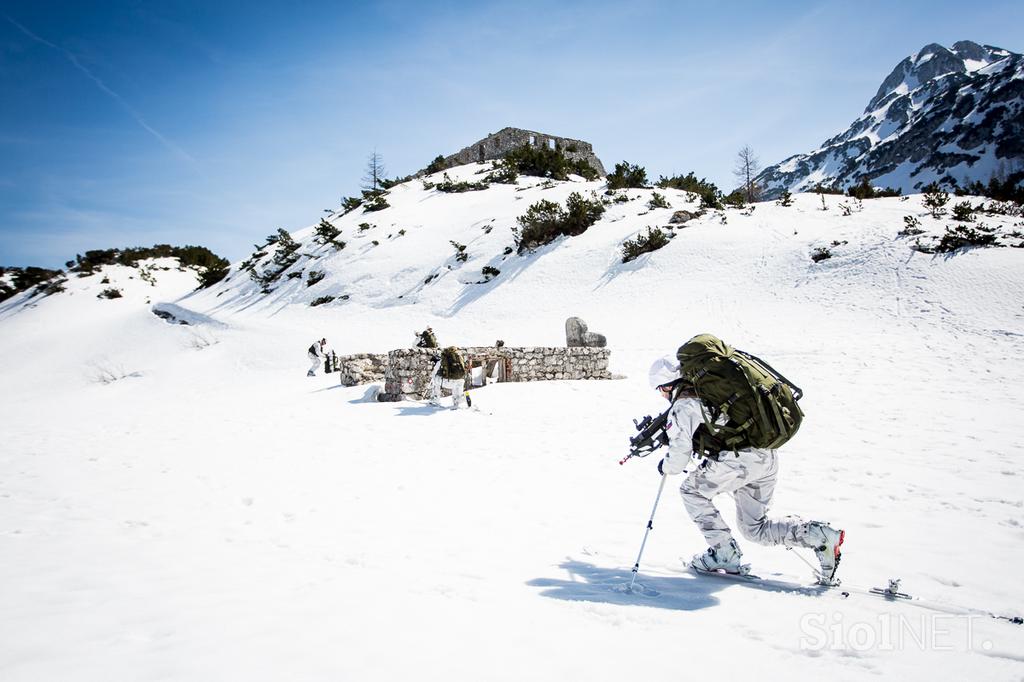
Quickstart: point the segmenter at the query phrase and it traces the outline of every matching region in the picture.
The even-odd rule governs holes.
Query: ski
[[[901,589],[901,578],[890,578],[886,587],[868,587],[840,584],[805,583],[769,577],[764,577],[751,573],[727,573],[723,571],[708,571],[694,567],[688,560],[682,561],[693,574],[742,583],[753,583],[761,587],[774,591],[811,595],[815,595],[832,590],[843,599],[849,598],[852,594],[883,599],[887,601],[905,603],[928,610],[955,615],[972,615],[986,617],[1018,625],[1024,624],[1024,617],[999,614],[983,609],[942,603],[926,599],[907,593]]]
[[[772,577],[764,577],[760,575],[748,572],[744,573],[729,573],[722,571],[708,571],[694,566],[688,561],[684,560],[684,565],[695,575],[736,582],[755,584],[765,590],[810,595],[817,595],[834,588],[836,585],[825,585],[817,583],[805,583]]]

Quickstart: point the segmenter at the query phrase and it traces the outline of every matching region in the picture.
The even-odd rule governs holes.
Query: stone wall
[[[459,349],[469,366],[483,366],[497,373],[500,381],[589,380],[611,379],[612,375],[608,370],[610,352],[607,348],[521,347],[468,347]],[[413,348],[395,350],[388,353],[383,376],[384,388],[378,399],[384,401],[395,401],[407,399],[424,399],[429,397],[431,375],[439,350]]]
[[[486,137],[445,158],[446,167],[499,159],[511,151],[524,145],[557,147],[561,149],[566,157],[573,160],[582,160],[588,163],[602,176],[606,175],[605,168],[593,151],[592,145],[585,141],[516,128],[507,127]]]
[[[387,354],[374,354],[363,353],[336,357],[335,363],[336,371],[340,372],[340,383],[345,386],[352,386],[373,383],[384,379],[388,356]]]

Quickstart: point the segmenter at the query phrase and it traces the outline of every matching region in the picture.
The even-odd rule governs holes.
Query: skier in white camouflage
[[[820,564],[819,582],[834,584],[845,532],[820,521],[805,522],[795,516],[772,520],[767,515],[775,487],[778,470],[777,450],[757,448],[724,450],[712,458],[694,450],[694,437],[705,424],[706,413],[690,382],[680,376],[680,366],[671,356],[656,361],[649,371],[650,385],[672,404],[666,429],[668,452],[657,466],[661,475],[687,474],[680,488],[685,508],[704,536],[709,546],[706,551],[693,557],[690,565],[697,570],[747,574],[749,567],[741,563],[742,553],[730,530],[712,501],[718,494],[729,493],[734,498],[740,531],[745,538],[763,545],[780,545],[813,549]]]
[[[318,369],[323,365],[326,354],[326,345],[327,343],[325,338],[321,338],[319,341],[315,341],[309,348],[307,352],[308,357],[311,361],[311,365],[307,372],[307,377],[314,377]]]

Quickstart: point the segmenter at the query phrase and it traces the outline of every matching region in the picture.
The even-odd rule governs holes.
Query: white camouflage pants
[[[312,363],[307,373],[307,376],[315,376],[316,373],[321,364],[321,359],[319,356],[312,353],[308,353],[308,356]]]
[[[431,381],[431,402],[440,406],[441,392],[443,388],[452,392],[453,408],[457,408],[461,405],[465,383],[464,379],[444,379],[439,376],[434,376]]]
[[[680,488],[684,504],[689,515],[699,528],[710,546],[727,543],[732,537],[731,531],[712,502],[713,498],[722,493],[731,493],[734,499],[740,532],[747,539],[762,545],[811,546],[803,539],[808,529],[800,517],[791,516],[784,519],[769,519],[767,513],[771,502],[778,473],[777,451],[755,449],[737,452],[723,452],[718,461],[707,459],[686,477]]]

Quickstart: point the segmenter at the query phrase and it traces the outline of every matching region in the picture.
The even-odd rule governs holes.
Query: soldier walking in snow
[[[315,376],[317,370],[323,363],[326,353],[326,339],[322,338],[311,345],[308,350],[308,356],[311,362],[311,365],[307,373],[307,377],[311,377]]]
[[[776,447],[797,431],[802,415],[789,384],[761,360],[731,348],[711,335],[700,335],[681,347],[677,356],[656,360],[649,372],[650,385],[671,403],[666,428],[668,452],[658,465],[660,475],[687,474],[680,488],[685,508],[710,545],[704,553],[695,555],[690,564],[695,570],[746,573],[750,568],[741,564],[742,552],[712,500],[719,494],[728,493],[734,498],[740,531],[745,538],[759,544],[812,548],[820,562],[819,582],[833,584],[845,532],[820,521],[805,522],[794,516],[774,520],[768,516],[779,467]],[[725,398],[708,400],[715,389],[728,384],[730,374],[748,388],[725,387]],[[770,447],[753,447],[752,440],[764,444],[764,431],[770,431],[777,424],[783,433],[769,434]],[[743,414],[742,402],[761,398],[763,409],[752,407]],[[757,433],[759,419],[769,427]],[[712,363],[706,359],[717,355]]]
[[[452,409],[459,409],[463,395],[466,371],[465,362],[461,355],[455,347],[446,347],[438,358],[432,371],[431,380],[431,395],[430,404],[440,407],[441,390],[451,390],[453,403]]]

